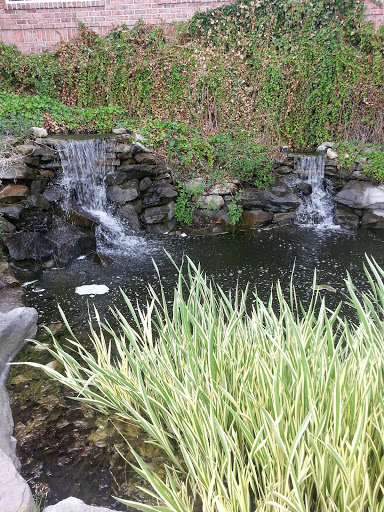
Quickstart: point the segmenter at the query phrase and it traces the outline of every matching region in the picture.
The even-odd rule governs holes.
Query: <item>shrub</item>
[[[150,487],[148,494],[158,499],[159,506],[119,500],[123,503],[148,512],[190,512],[194,510],[238,512],[277,510],[308,512],[381,510],[383,506],[384,406],[381,394],[384,383],[384,282],[384,271],[369,259],[366,272],[372,291],[359,295],[349,277],[345,280],[349,301],[358,323],[348,322],[338,308],[331,312],[317,290],[306,308],[297,302],[293,286],[288,303],[278,283],[267,305],[256,297],[256,305],[248,311],[247,290],[229,295],[209,281],[190,260],[187,273],[180,272],[171,306],[162,290],[159,296],[150,288],[150,300],[145,310],[136,311],[133,303],[124,294],[131,322],[117,308],[113,311],[119,327],[115,330],[96,315],[97,328],[90,327],[94,351],[89,351],[76,338],[64,318],[72,338],[68,347],[62,347],[56,339],[50,352],[63,366],[63,374],[42,365],[44,371],[78,393],[78,399],[105,413],[116,412],[124,419],[137,425],[149,434],[151,442],[162,448],[167,459],[163,481],[152,470],[150,464],[136,454],[138,472]]]

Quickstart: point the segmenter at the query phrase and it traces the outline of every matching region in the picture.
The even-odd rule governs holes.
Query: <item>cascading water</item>
[[[335,227],[333,211],[333,203],[328,184],[324,180],[325,155],[296,155],[294,158],[294,164],[295,168],[298,173],[300,181],[305,182],[309,185],[309,194],[304,196],[303,201],[297,210],[296,223],[300,225],[323,227]]]
[[[74,204],[82,209],[92,218],[96,218],[99,224],[96,229],[97,250],[104,252],[125,252],[138,243],[140,239],[127,233],[127,228],[112,213],[108,206],[106,194],[106,179],[107,175],[106,154],[106,142],[102,139],[87,139],[89,140],[71,141],[62,144],[57,147],[61,160],[63,171],[61,185],[65,191],[65,198],[63,208],[68,212]]]

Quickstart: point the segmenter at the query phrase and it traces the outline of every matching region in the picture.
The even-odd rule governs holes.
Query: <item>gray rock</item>
[[[6,204],[10,204],[15,203],[20,201],[24,198],[28,196],[29,192],[28,187],[21,185],[11,184],[13,185],[8,185],[0,191],[0,203]]]
[[[321,144],[317,149],[318,152],[322,152],[327,150],[327,146],[325,144]]]
[[[143,208],[145,208],[164,205],[176,197],[177,197],[178,193],[173,185],[172,185],[165,180],[161,180],[154,182],[150,188],[145,195],[142,202]]]
[[[57,151],[54,149],[46,145],[38,145],[34,147],[33,156],[37,156],[42,157],[43,161],[46,159],[45,161],[47,162],[52,160],[53,159],[57,156]]]
[[[117,135],[126,134],[127,132],[128,131],[124,128],[117,128],[113,129],[113,134]]]
[[[333,160],[337,159],[338,157],[338,153],[330,148],[329,147],[326,154],[328,159]]]
[[[32,127],[31,130],[34,137],[41,138],[46,138],[48,137],[48,133],[46,129],[39,127]]]
[[[35,169],[39,167],[40,162],[40,158],[35,156],[25,156],[23,159],[23,161],[27,166]]]
[[[327,142],[323,142],[322,145],[323,146],[325,146],[327,148],[333,148],[336,144],[335,142],[331,142],[325,141]]]
[[[294,210],[293,212],[281,213],[275,213],[273,219],[273,223],[275,224],[284,225],[293,224],[296,219],[296,213]]]
[[[301,199],[293,190],[285,180],[281,179],[276,181],[275,184],[265,190],[254,188],[246,189],[243,194],[243,205],[245,210],[259,209],[268,210],[274,212],[281,212],[283,213],[296,208],[301,204]]]
[[[31,194],[40,193],[40,194],[44,192],[46,186],[48,181],[46,177],[41,176],[39,176],[31,182],[30,187]]]
[[[49,201],[50,202],[56,202],[60,201],[63,197],[64,192],[62,188],[57,185],[58,184],[49,183],[43,193],[43,197]]]
[[[4,218],[5,217],[0,216],[0,238],[2,233],[8,234],[6,233],[13,233],[16,231],[16,227],[10,222]]]
[[[34,207],[39,209],[41,210],[48,211],[51,207],[51,205],[49,201],[39,193],[35,193],[28,198],[28,203]]]
[[[25,163],[19,162],[14,164],[10,167],[0,170],[0,179],[12,180],[23,179],[35,179],[35,174],[33,170],[25,165]]]
[[[119,168],[118,172],[122,172],[126,174],[126,179],[131,179],[135,178],[140,180],[148,176],[152,178],[156,176],[157,172],[157,167],[153,165],[147,165],[141,164],[135,163],[137,164],[121,165]]]
[[[312,186],[310,183],[304,182],[302,182],[298,184],[298,188],[303,196],[308,196],[312,194]]]
[[[290,167],[286,165],[285,165],[278,167],[276,170],[277,173],[281,175],[289,174],[293,172],[293,169]]]
[[[142,215],[142,221],[146,224],[155,224],[164,223],[174,218],[175,214],[175,203],[172,201],[166,205],[148,208],[145,209]]]
[[[347,206],[351,208],[360,209],[384,209],[384,186],[376,186],[370,183],[354,180],[347,183],[335,197],[336,202]]]
[[[87,505],[82,501],[74,497],[70,497],[54,505],[48,506],[50,507],[45,508],[44,512],[110,512],[110,509],[102,507],[98,507]]]
[[[258,209],[258,210],[243,211],[243,222],[245,226],[252,227],[266,225],[270,223],[273,219],[273,215],[271,212]]]
[[[384,209],[375,209],[373,210],[366,210],[363,215],[362,218],[361,223],[363,227],[379,229],[384,229]]]
[[[223,205],[224,207],[224,199],[220,196],[222,195],[206,195],[208,196],[203,196],[197,199],[196,203],[198,207],[204,209],[214,211],[218,211]]]
[[[33,152],[34,152],[35,148],[33,145],[29,144],[23,144],[15,146],[15,150],[20,154],[26,156],[32,156]]]
[[[127,223],[129,227],[135,231],[140,231],[141,227],[138,215],[135,208],[131,203],[128,203],[118,209],[118,213],[121,219],[123,219]]]
[[[221,195],[232,194],[236,191],[237,187],[234,183],[227,183],[225,184],[216,184],[211,187],[207,190],[210,195]]]
[[[123,203],[131,201],[138,197],[139,184],[139,180],[129,180],[121,185],[117,185],[113,186],[107,188],[106,195],[107,193],[107,199],[113,202],[119,203]]]
[[[195,178],[185,181],[184,184],[185,188],[187,192],[188,193],[192,195],[199,191],[200,191],[200,193],[204,192],[205,188],[205,182],[203,178]]]
[[[144,192],[148,190],[151,186],[152,185],[152,181],[151,178],[147,177],[142,180],[141,181],[139,187],[140,192]]]
[[[142,164],[151,165],[155,165],[157,164],[156,157],[154,153],[146,153],[142,152],[142,153],[135,154],[135,159],[138,163]]]
[[[7,218],[11,220],[17,220],[19,219],[21,214],[26,207],[25,201],[20,203],[11,205],[0,205],[0,214]]]
[[[133,157],[139,153],[153,153],[153,150],[149,148],[148,148],[139,142],[137,142],[131,146],[131,153]]]
[[[12,464],[18,469],[20,465],[15,453],[16,441],[12,436],[14,426],[7,393],[6,390],[6,382],[9,371],[8,365],[27,342],[27,340],[35,336],[37,329],[37,322],[38,316],[37,312],[34,308],[18,307],[6,313],[0,312],[0,454],[3,453],[9,458]],[[4,496],[1,481],[3,471],[0,468],[0,511],[8,510],[5,506],[3,500],[8,496]],[[8,466],[8,461],[4,461]]]
[[[39,232],[22,231],[18,233],[4,235],[3,240],[9,252],[10,257],[16,261],[25,260],[32,260],[41,261],[51,256],[52,252],[50,244]]]
[[[142,135],[138,133],[136,133],[134,137],[134,140],[137,142],[141,142],[145,140],[145,137]]]
[[[58,220],[54,229],[45,234],[45,238],[50,244],[50,246],[57,264],[60,266],[65,266],[78,257],[82,255],[87,254],[95,250],[96,246],[96,243],[94,235],[84,232],[73,226],[62,221]]]
[[[31,491],[27,483],[18,472],[11,459],[5,453],[0,450],[0,510],[6,512],[35,512],[36,509]]]
[[[177,225],[177,221],[174,217],[171,220],[164,222],[160,224],[150,224],[146,225],[145,229],[148,234],[167,234],[171,231],[174,230]]]
[[[360,219],[353,209],[340,205],[335,208],[335,220],[338,225],[344,226],[350,228],[356,229],[359,225]]]

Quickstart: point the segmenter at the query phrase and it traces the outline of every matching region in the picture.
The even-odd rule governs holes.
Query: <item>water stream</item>
[[[144,244],[143,239],[133,235],[130,231],[111,210],[108,204],[106,193],[107,163],[106,157],[107,153],[105,139],[70,140],[57,147],[61,160],[63,171],[61,185],[66,193],[62,208],[68,212],[74,204],[79,207],[91,217],[97,220],[99,224],[96,229],[96,236],[97,250],[104,253],[128,252],[139,244]]]
[[[325,155],[296,155],[294,158],[294,164],[300,180],[305,182],[308,187],[307,194],[304,194],[303,201],[297,210],[296,223],[300,225],[309,226],[316,226],[319,228],[332,228],[336,227],[333,213],[334,208],[331,193],[331,185],[324,177],[325,159]]]

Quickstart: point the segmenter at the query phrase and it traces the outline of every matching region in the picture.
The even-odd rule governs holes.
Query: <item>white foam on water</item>
[[[75,293],[79,295],[100,295],[105,294],[109,292],[109,288],[105,285],[97,285],[94,284],[90,285],[83,285],[75,288]]]

